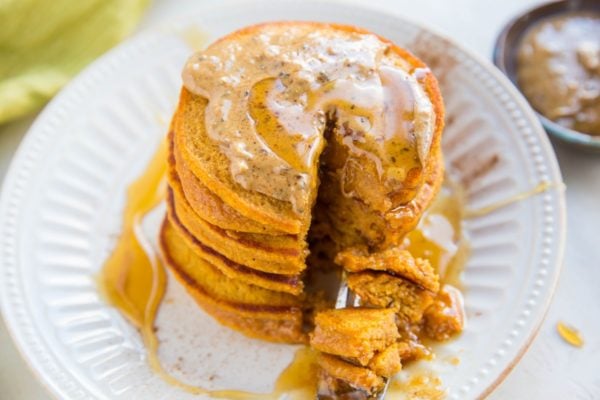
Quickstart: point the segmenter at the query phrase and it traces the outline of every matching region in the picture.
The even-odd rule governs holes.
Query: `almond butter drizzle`
[[[412,168],[419,168],[428,156],[435,120],[433,107],[419,80],[424,77],[423,71],[416,71],[390,49],[390,45],[373,35],[332,28],[324,24],[316,32],[313,25],[300,23],[293,26],[275,24],[236,34],[236,41],[225,39],[190,57],[183,73],[184,86],[193,93],[208,99],[205,125],[207,133],[229,159],[232,179],[246,189],[262,193],[276,199],[289,202],[298,214],[309,212],[311,195],[316,186],[317,160],[324,146],[324,131],[328,120],[333,120],[347,132],[352,132],[351,151],[375,164],[382,182],[393,181],[397,187]]]

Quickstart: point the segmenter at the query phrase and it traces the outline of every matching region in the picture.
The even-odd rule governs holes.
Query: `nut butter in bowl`
[[[593,1],[560,1],[545,5],[530,11],[512,21],[499,36],[495,49],[494,60],[497,66],[505,72],[517,86],[540,116],[546,130],[555,137],[583,148],[600,151],[600,3]]]

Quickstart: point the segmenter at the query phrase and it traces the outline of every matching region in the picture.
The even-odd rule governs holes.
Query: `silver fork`
[[[360,298],[348,287],[346,279],[346,274],[344,273],[341,280],[336,300],[335,307],[337,309],[359,307],[360,305]],[[364,397],[360,397],[361,391],[357,390],[356,394],[357,396],[347,393],[345,398],[353,399],[376,400],[383,400],[389,387],[390,379],[384,377],[384,385],[382,389],[375,393],[373,393]],[[320,390],[317,394],[317,400],[327,400],[335,398],[329,393],[321,393]],[[326,385],[320,382],[318,386],[320,388],[326,387]]]

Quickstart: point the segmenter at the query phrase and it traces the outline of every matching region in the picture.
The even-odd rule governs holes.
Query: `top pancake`
[[[187,185],[186,196],[193,206],[192,197],[198,197],[197,204],[210,197],[215,205],[222,204],[236,213],[229,212],[221,213],[222,219],[220,225],[246,232],[284,233],[304,235],[309,228],[312,208],[318,192],[318,166],[316,161],[309,165],[308,174],[314,178],[304,190],[311,206],[300,213],[295,211],[291,202],[277,199],[254,190],[247,190],[235,180],[230,169],[231,161],[220,144],[209,135],[205,126],[208,99],[184,88],[181,93],[179,105],[173,119],[174,141],[182,162],[181,176],[186,176],[185,182],[191,182],[195,176],[201,185],[197,192],[204,192],[198,196],[191,194],[193,185]],[[386,56],[409,73],[419,70],[418,83],[432,105],[435,121],[428,156],[423,163],[423,168],[406,171],[401,182],[397,180],[391,185],[383,181],[375,163],[363,154],[352,153],[351,148],[357,141],[349,145],[346,138],[357,132],[336,125],[345,111],[335,107],[329,110],[328,124],[319,133],[323,138],[323,146],[336,142],[350,150],[342,161],[346,166],[360,165],[353,170],[349,167],[343,172],[353,172],[363,174],[357,182],[367,182],[368,186],[361,190],[355,190],[351,197],[364,208],[375,211],[386,222],[386,215],[413,200],[424,182],[431,164],[440,165],[439,143],[443,124],[443,108],[436,80],[423,63],[409,53],[387,41],[367,32],[351,27],[335,25],[297,22],[254,26],[231,34],[212,45],[204,52],[219,51],[226,47],[261,35],[266,26],[284,32],[292,27],[296,29],[334,33],[339,36],[353,38],[357,35],[366,35],[388,49]],[[244,221],[234,225],[225,221]],[[402,167],[402,160],[398,160],[398,168]]]

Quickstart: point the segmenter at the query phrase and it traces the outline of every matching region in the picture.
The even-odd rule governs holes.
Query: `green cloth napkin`
[[[75,74],[87,64],[125,37],[133,28],[149,0],[0,0],[0,124],[36,110],[44,104]]]

